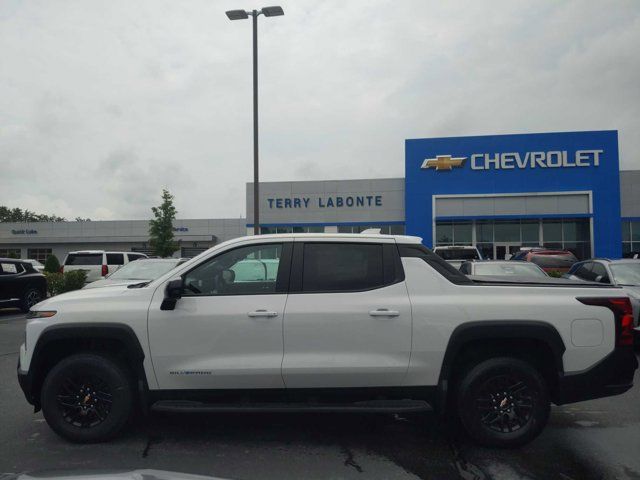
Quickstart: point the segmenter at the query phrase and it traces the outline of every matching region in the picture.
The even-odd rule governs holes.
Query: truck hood
[[[110,286],[126,286],[130,285],[153,281],[151,279],[147,280],[135,279],[113,279],[105,278],[107,279],[98,280],[87,284],[83,287],[83,291],[84,290],[103,287]]]
[[[48,298],[32,307],[32,310],[41,310],[52,309],[65,304],[78,302],[85,303],[89,303],[96,300],[103,300],[109,298],[117,298],[129,292],[128,285],[115,284],[100,288],[82,289],[69,292]],[[138,281],[137,283],[142,283]]]

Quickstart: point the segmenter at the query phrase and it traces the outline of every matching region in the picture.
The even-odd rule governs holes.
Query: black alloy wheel
[[[531,390],[525,380],[513,374],[497,375],[486,380],[480,388],[479,394],[476,400],[476,407],[481,416],[481,421],[485,427],[500,433],[512,432],[522,428],[530,421],[537,397],[536,392]]]
[[[550,409],[550,402],[547,384],[542,375],[529,363],[520,359],[511,357],[497,357],[485,360],[474,366],[470,366],[463,375],[456,389],[458,416],[467,434],[478,443],[486,446],[510,448],[523,445],[531,441],[540,434],[548,420]]]
[[[89,428],[94,427],[106,420],[111,410],[113,399],[109,385],[99,377],[91,376],[84,377],[80,376],[69,376],[60,383],[60,388],[57,397],[57,402],[63,417],[65,421],[74,426],[82,428]]]
[[[51,428],[58,434],[66,439],[74,442],[85,443],[105,441],[116,435],[125,425],[133,410],[134,402],[133,385],[135,384],[132,375],[124,364],[105,355],[93,353],[78,353],[65,358],[55,365],[47,375],[41,388],[41,404],[44,417]]]

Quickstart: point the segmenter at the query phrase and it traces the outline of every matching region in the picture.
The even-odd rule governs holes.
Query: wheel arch
[[[557,329],[547,322],[535,321],[502,320],[498,321],[475,321],[461,324],[453,331],[448,343],[443,360],[438,383],[436,404],[438,410],[445,412],[453,384],[463,368],[471,362],[478,361],[497,356],[510,355],[531,361],[540,369],[550,385],[552,397],[559,377],[564,373],[563,357],[566,347]]]
[[[46,328],[39,337],[34,348],[28,374],[27,384],[29,391],[24,393],[38,411],[40,407],[40,391],[45,378],[51,368],[61,360],[73,354],[82,352],[101,353],[108,357],[123,361],[133,376],[141,399],[145,399],[148,391],[148,385],[143,363],[145,355],[137,336],[130,326],[119,323],[82,323],[53,325]]]

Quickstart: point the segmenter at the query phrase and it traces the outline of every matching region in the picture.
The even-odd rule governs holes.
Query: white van
[[[100,280],[119,269],[122,266],[132,261],[143,258],[149,258],[145,255],[140,253],[128,252],[108,252],[100,250],[87,250],[83,251],[68,252],[60,271],[87,270],[86,283]]]

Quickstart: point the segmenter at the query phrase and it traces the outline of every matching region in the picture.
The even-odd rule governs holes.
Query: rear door
[[[375,243],[359,241],[295,241],[290,290],[285,311],[283,377],[287,388],[400,386],[407,371],[410,356],[412,323],[410,306],[402,268],[395,243]]]
[[[69,253],[65,260],[64,271],[83,270],[87,271],[87,277],[86,281],[89,282],[99,280],[102,278],[103,253],[84,253],[80,252],[78,253]]]

